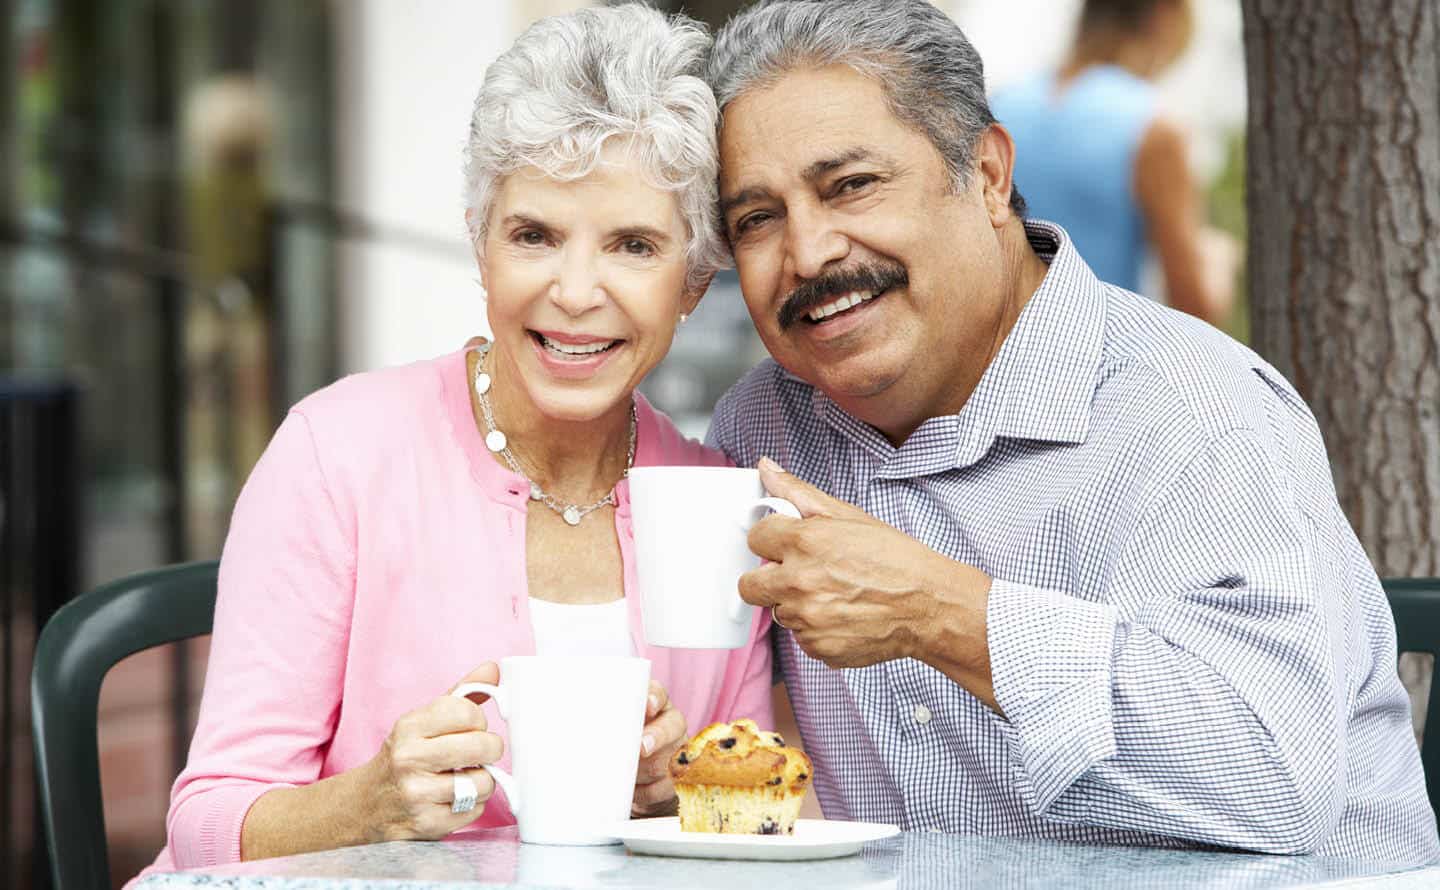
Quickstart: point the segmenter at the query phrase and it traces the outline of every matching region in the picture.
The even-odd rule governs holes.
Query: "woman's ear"
[[[464,214],[467,235],[472,256],[476,263],[481,288],[485,290],[485,269],[481,257],[479,246],[478,218],[474,210],[467,208]]]
[[[695,284],[692,288],[688,288],[682,298],[681,314],[688,316],[694,312],[700,300],[708,289],[716,273],[711,271],[702,281]]]

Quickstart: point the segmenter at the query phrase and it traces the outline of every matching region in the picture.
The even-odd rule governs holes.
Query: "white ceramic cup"
[[[458,697],[481,692],[490,695],[507,724],[513,775],[491,764],[485,767],[503,791],[518,822],[521,840],[529,844],[590,845],[619,843],[610,831],[630,817],[650,680],[650,662],[644,658],[599,656],[512,656],[500,660],[500,684],[464,683],[451,693]]]
[[[738,596],[738,577],[760,564],[747,545],[748,530],[770,509],[799,519],[801,513],[787,500],[766,496],[757,470],[745,468],[660,466],[634,468],[628,473],[638,579],[642,598],[645,636],[650,645],[704,649],[736,649],[746,645],[755,610]]]

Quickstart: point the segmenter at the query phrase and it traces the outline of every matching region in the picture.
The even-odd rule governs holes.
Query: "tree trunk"
[[[1381,576],[1440,576],[1440,5],[1433,0],[1243,0],[1249,104],[1248,155],[1249,278],[1253,340],[1256,349],[1291,379],[1313,409],[1328,447],[1340,502]],[[1401,674],[1416,680],[1417,665],[1402,663]]]

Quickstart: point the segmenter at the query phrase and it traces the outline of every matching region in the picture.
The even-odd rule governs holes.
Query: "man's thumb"
[[[852,507],[831,497],[812,485],[785,471],[768,457],[762,457],[757,463],[763,485],[769,494],[790,501],[800,512],[803,517],[819,516],[832,517],[844,516]]]

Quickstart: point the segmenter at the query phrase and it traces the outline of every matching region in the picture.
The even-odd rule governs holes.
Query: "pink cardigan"
[[[186,766],[172,788],[167,846],[143,874],[238,861],[242,822],[255,799],[273,788],[307,784],[361,765],[374,756],[397,717],[443,694],[479,663],[534,651],[526,587],[525,538],[528,486],[487,453],[473,420],[463,351],[438,359],[346,378],[304,400],[290,412],[252,473],[236,505],[221,564],[214,633],[199,721]],[[628,484],[621,482],[615,514],[633,642],[694,732],[710,723],[745,716],[773,726],[768,614],[759,614],[748,647],[730,652],[655,648],[644,642],[635,576]],[[636,465],[726,464],[725,457],[684,437],[639,395]],[[502,794],[497,793],[466,831],[514,823]],[[505,736],[505,724],[491,704],[485,707],[492,730]]]

